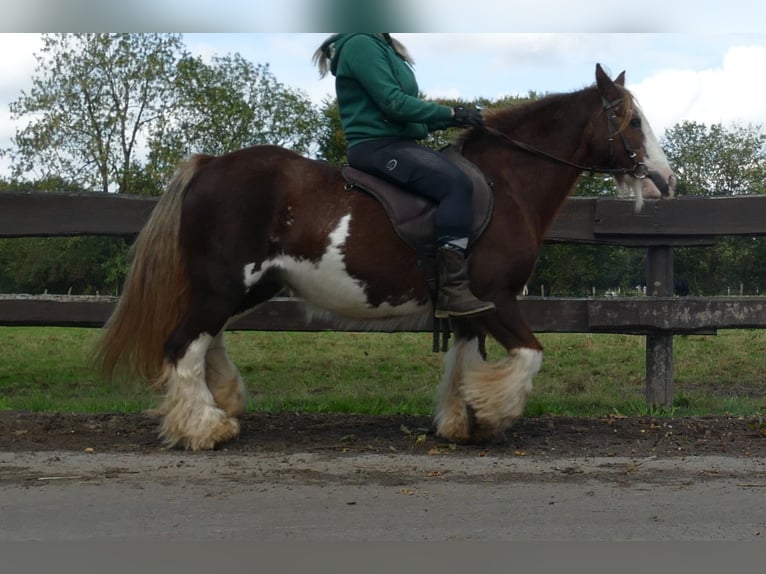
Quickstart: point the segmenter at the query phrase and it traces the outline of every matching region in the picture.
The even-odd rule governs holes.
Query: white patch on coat
[[[177,361],[176,367],[176,371],[179,377],[191,380],[196,379],[200,379],[204,381],[205,365],[205,356],[210,345],[213,340],[212,336],[206,333],[202,333],[193,341],[189,345],[182,358]],[[204,394],[207,390],[206,386],[199,386],[199,389],[195,389],[194,392],[198,390]]]
[[[344,248],[349,235],[351,215],[347,214],[341,218],[336,226],[328,235],[329,243],[322,257],[317,261],[285,255],[280,255],[264,261],[259,267],[254,263],[246,264],[243,270],[244,285],[249,289],[258,282],[269,269],[278,269],[282,280],[293,292],[295,296],[302,298],[312,307],[326,310],[334,314],[355,319],[381,319],[425,313],[431,306],[427,304],[421,305],[415,300],[407,301],[399,305],[384,303],[375,307],[371,306],[366,296],[363,283],[349,275],[346,268]]]

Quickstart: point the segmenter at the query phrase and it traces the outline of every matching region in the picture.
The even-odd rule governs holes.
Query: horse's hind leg
[[[212,345],[237,303],[232,296],[207,293],[203,295],[198,292],[191,297],[191,307],[185,318],[170,336],[165,346],[166,359],[162,382],[166,392],[158,411],[163,417],[160,429],[160,436],[168,446],[178,445],[191,450],[211,449],[217,444],[235,438],[239,432],[239,422],[217,404],[213,394],[208,387],[205,377],[208,370],[206,359],[209,350],[213,347],[213,369],[217,369],[229,361],[221,361],[221,356]],[[236,406],[236,398],[232,404]]]
[[[247,390],[240,373],[229,357],[227,352],[223,329],[213,340],[209,347],[205,358],[206,368],[205,378],[208,387],[214,398],[215,404],[220,408],[230,417],[238,417],[245,411]],[[282,288],[281,284],[267,275],[249,289],[245,298],[237,313],[250,309],[266,301],[276,295]]]
[[[224,334],[222,330],[213,340],[208,348],[205,358],[205,378],[208,388],[213,396],[215,404],[229,416],[235,418],[240,416],[245,411],[246,399],[246,387],[238,369],[229,358],[224,339]]]
[[[532,389],[532,380],[540,368],[542,357],[542,348],[522,318],[516,299],[509,299],[500,304],[496,313],[476,320],[507,349],[508,354],[497,362],[484,362],[480,346],[481,338],[472,333],[461,334],[458,330],[455,343],[445,359],[445,372],[435,418],[438,435],[457,442],[478,442],[488,440],[499,435],[523,414],[527,398]]]

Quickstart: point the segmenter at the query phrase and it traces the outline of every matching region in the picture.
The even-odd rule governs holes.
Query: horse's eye
[[[635,117],[630,120],[629,124],[631,128],[641,128],[641,119],[637,117]]]

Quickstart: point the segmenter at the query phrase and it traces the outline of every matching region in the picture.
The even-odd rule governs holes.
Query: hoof
[[[450,422],[440,420],[436,426],[435,433],[437,436],[450,442],[467,445],[481,445],[499,441],[504,439],[504,429],[500,429],[482,424],[478,419],[475,410],[469,405],[467,405],[461,416],[453,418]]]
[[[240,429],[239,421],[235,418],[228,417],[221,409],[216,409],[218,415],[213,425],[194,424],[192,428],[176,429],[170,427],[167,416],[163,421],[160,431],[159,436],[167,447],[175,447],[193,451],[206,450],[212,450],[218,445],[234,439],[239,435]]]

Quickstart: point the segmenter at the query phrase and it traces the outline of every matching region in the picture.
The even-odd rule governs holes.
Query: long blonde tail
[[[198,170],[214,157],[205,155],[194,155],[180,165],[131,249],[131,264],[121,296],[96,345],[95,358],[105,379],[112,380],[117,374],[131,378],[141,378],[154,383],[160,378],[164,359],[164,343],[187,310],[189,303],[189,280],[182,258],[178,240],[184,191]]]

